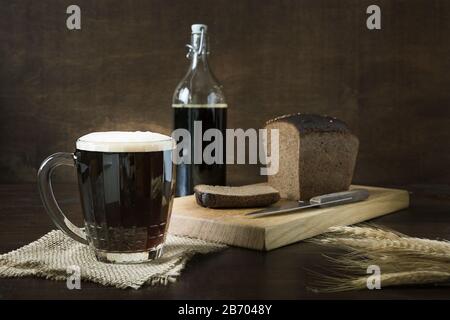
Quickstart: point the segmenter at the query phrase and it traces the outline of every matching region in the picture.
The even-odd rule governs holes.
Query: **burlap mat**
[[[204,254],[221,250],[227,246],[190,238],[168,235],[164,249],[164,255],[159,259],[142,264],[136,264],[122,265],[102,263],[97,261],[93,252],[89,247],[73,240],[58,230],[50,232],[39,239],[18,249],[0,256],[0,278],[34,276],[57,280],[65,280],[69,277],[67,269],[73,266],[79,266],[82,281],[89,281],[108,286],[113,286],[119,288],[132,288],[137,289],[146,284],[165,284],[176,281],[189,258],[198,253]]]

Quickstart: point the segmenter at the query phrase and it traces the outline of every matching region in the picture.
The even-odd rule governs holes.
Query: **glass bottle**
[[[192,195],[194,186],[198,184],[225,185],[226,181],[225,146],[225,135],[227,116],[227,107],[221,86],[211,71],[208,62],[208,39],[207,26],[202,24],[193,24],[192,28],[191,43],[187,46],[189,50],[187,56],[190,60],[190,65],[188,71],[175,90],[172,103],[174,118],[174,129],[185,129],[189,131],[191,142],[191,152],[190,163],[182,163],[177,165],[177,173],[176,196]],[[223,138],[221,144],[222,152],[215,155],[216,149],[212,154],[220,159],[211,164],[207,164],[203,158],[199,164],[194,158],[194,152],[199,150],[203,153],[206,146],[215,140],[213,137],[210,141],[200,141],[194,131],[196,126],[198,130],[199,122],[201,126],[201,138],[208,129],[218,129],[221,133]]]

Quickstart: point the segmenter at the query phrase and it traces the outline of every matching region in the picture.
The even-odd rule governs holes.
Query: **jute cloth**
[[[133,288],[137,289],[144,285],[165,284],[175,281],[190,258],[197,253],[204,254],[221,250],[227,246],[191,238],[168,235],[166,241],[163,256],[156,260],[141,264],[133,264],[121,265],[98,262],[91,248],[72,239],[59,230],[54,230],[35,241],[18,249],[0,256],[0,277],[19,277],[34,276],[57,280],[65,280],[69,277],[68,269],[78,265],[81,275],[81,281],[91,281],[107,286],[113,286],[119,288]]]

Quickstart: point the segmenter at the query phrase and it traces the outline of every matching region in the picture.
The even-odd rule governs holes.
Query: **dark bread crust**
[[[296,113],[294,114],[283,115],[270,120],[266,122],[266,125],[279,121],[287,122],[290,123],[296,127],[299,133],[304,134],[316,132],[328,132],[351,133],[346,123],[334,117],[317,115],[315,114],[308,114]]]
[[[247,208],[268,206],[280,200],[280,195],[278,191],[269,186],[251,186],[235,187],[215,186],[199,185],[194,188],[196,201],[201,206],[211,208]],[[252,189],[256,192],[251,193],[250,189]]]

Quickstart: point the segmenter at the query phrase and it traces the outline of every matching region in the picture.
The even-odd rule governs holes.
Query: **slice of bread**
[[[203,207],[216,208],[243,208],[267,206],[276,202],[281,198],[278,191],[272,187],[262,184],[257,184],[255,185],[250,185],[234,187],[226,186],[196,185],[194,189],[197,203]]]

